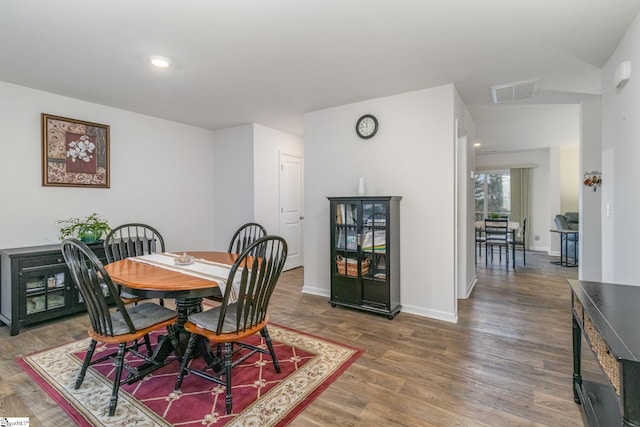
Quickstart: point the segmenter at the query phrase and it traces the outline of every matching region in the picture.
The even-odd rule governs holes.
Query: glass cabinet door
[[[68,291],[67,278],[64,272],[56,271],[45,271],[37,273],[35,272],[26,274],[23,279],[26,295],[24,299],[25,302],[24,313],[29,316],[37,313],[58,309],[64,309],[67,305]]]
[[[386,260],[387,248],[387,217],[386,204],[382,202],[364,202],[363,209],[361,246],[362,254],[362,277],[374,280],[386,281],[387,264]]]
[[[358,277],[358,252],[360,241],[360,234],[358,230],[360,205],[357,203],[351,203],[348,202],[335,204],[335,241],[337,274],[341,276],[354,277]]]

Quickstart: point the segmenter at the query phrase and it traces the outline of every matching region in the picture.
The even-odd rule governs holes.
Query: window
[[[475,220],[480,221],[486,218],[497,215],[501,217],[509,217],[511,213],[510,170],[495,170],[482,172],[475,175]]]

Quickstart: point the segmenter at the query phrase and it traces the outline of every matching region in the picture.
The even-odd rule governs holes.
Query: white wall
[[[114,225],[134,221],[146,222],[158,228],[165,238],[168,250],[211,249],[213,242],[214,207],[212,186],[214,150],[211,131],[56,95],[6,83],[0,81],[0,128],[3,136],[0,142],[3,154],[0,158],[0,198],[2,205],[0,212],[0,247],[5,248],[55,243],[59,241],[57,220],[72,217],[84,217],[95,211]],[[43,187],[41,161],[41,123],[40,116],[42,112],[66,117],[110,125],[110,141],[111,189]]]
[[[602,231],[602,280],[606,282],[640,285],[640,262],[638,262],[638,241],[640,241],[640,222],[637,217],[640,210],[640,168],[638,164],[640,157],[640,119],[640,73],[640,15],[638,15],[603,69],[602,76],[602,109],[603,115],[602,126],[602,206],[603,210]],[[629,60],[632,65],[631,78],[624,88],[619,89],[614,86],[615,71],[621,62]]]
[[[237,228],[247,222],[257,222],[263,225],[270,234],[279,234],[279,157],[280,153],[303,157],[303,142],[301,137],[255,124],[249,124],[214,132],[215,155],[214,171],[215,214],[216,218],[215,231],[215,240],[217,244],[216,250],[227,250],[228,243]]]
[[[491,105],[473,108],[472,112],[476,125],[477,138],[483,143],[479,153],[492,148],[502,151],[527,150],[568,145],[578,146],[580,134],[579,124],[580,112],[580,106],[576,104],[557,104],[549,105],[527,104],[520,105],[507,103],[502,105]]]
[[[475,156],[473,144],[475,140],[475,125],[464,103],[457,90],[454,90],[454,114],[458,128],[456,133],[457,137],[457,182],[458,198],[457,221],[457,248],[456,252],[458,269],[456,277],[457,285],[456,298],[468,298],[477,280],[475,265],[475,226],[474,222],[475,198],[475,180],[468,175],[475,169]]]
[[[579,145],[564,146],[560,147],[560,161],[561,165],[560,172],[560,187],[561,191],[560,212],[579,212],[579,196],[582,185],[582,176],[579,170],[580,162],[580,149]]]
[[[213,171],[212,185],[215,196],[215,221],[211,220],[214,231],[215,250],[226,251],[231,238],[239,226],[245,223],[254,221],[254,128],[252,124],[215,131],[213,135],[214,146],[216,155],[213,163],[207,166]]]
[[[255,192],[254,199],[254,216],[256,221],[260,223],[272,234],[281,234],[280,228],[279,177],[280,153],[303,158],[304,152],[303,141],[301,137],[258,125],[254,125],[254,188]]]
[[[305,114],[304,122],[305,134],[305,257],[304,292],[330,296],[329,204],[326,197],[356,195],[358,177],[365,177],[368,194],[403,196],[400,206],[401,286],[401,300],[403,311],[447,320],[455,322],[454,245],[454,90],[453,84],[326,109]],[[362,114],[374,114],[379,120],[379,131],[371,140],[362,140],[355,134],[355,122]]]
[[[598,190],[594,192],[592,188],[581,185],[580,198],[580,227],[579,252],[580,256],[579,275],[580,280],[602,281],[602,230],[601,199],[602,191]],[[581,105],[581,136],[580,159],[580,172],[602,171],[602,119],[601,96],[594,96],[584,101]]]

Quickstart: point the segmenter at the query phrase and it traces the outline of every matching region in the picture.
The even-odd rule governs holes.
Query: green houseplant
[[[107,221],[100,218],[97,213],[93,213],[85,218],[70,218],[63,220],[58,220],[57,223],[61,225],[60,232],[60,240],[64,239],[68,237],[76,237],[86,243],[91,243],[100,240],[103,236],[103,234],[110,231],[110,228]]]

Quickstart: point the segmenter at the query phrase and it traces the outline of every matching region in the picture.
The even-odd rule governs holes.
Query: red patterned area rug
[[[277,375],[269,356],[257,353],[233,369],[233,414],[225,415],[225,391],[223,387],[194,375],[185,376],[180,392],[173,392],[179,364],[175,361],[154,372],[137,383],[121,386],[116,413],[112,418],[107,415],[112,386],[113,366],[108,361],[89,369],[80,390],[73,389],[89,340],[83,340],[26,356],[16,360],[56,402],[81,426],[241,426],[285,426],[337,378],[362,354],[361,350],[270,323],[269,330],[282,371]],[[108,349],[98,344],[94,358]],[[254,344],[259,342],[262,338],[257,334]],[[201,363],[202,359],[198,358],[191,363]]]

